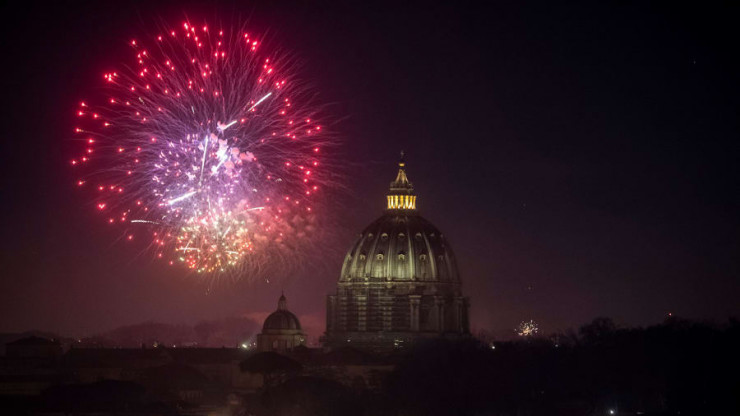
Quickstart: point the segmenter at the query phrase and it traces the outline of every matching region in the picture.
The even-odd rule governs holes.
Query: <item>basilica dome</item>
[[[462,286],[454,254],[444,234],[416,211],[417,198],[405,170],[405,162],[402,157],[395,180],[391,182],[385,212],[363,230],[345,256],[336,292],[327,296],[327,329],[323,341],[325,346],[333,348],[349,344],[356,347],[383,350],[413,343],[420,338],[465,336],[469,334],[468,314],[469,300],[462,293]]]
[[[416,209],[416,195],[405,171],[405,162],[402,158],[397,176],[390,186],[385,213],[362,231],[357,240],[345,257],[339,281],[374,280],[379,279],[405,281],[460,283],[459,274],[453,253],[443,234],[431,223],[419,215]]]

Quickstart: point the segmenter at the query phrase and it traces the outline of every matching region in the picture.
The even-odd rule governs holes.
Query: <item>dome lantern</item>
[[[405,156],[403,151],[401,151],[401,158],[399,162],[399,169],[395,180],[390,185],[390,191],[387,197],[387,210],[403,210],[414,211],[416,207],[416,196],[414,192],[412,183],[409,181],[405,171]]]
[[[278,305],[278,309],[276,310],[283,311],[287,310],[287,301],[284,295],[284,293],[282,293],[280,299],[279,297]]]

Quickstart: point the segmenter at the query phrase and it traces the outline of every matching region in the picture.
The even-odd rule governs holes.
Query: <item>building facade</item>
[[[386,209],[383,215],[364,229],[345,257],[336,292],[327,297],[327,312],[326,333],[323,340],[326,347],[335,348],[348,345],[375,350],[383,350],[401,347],[421,338],[438,337],[456,337],[469,335],[468,311],[469,299],[462,294],[460,277],[454,255],[446,236],[418,213],[416,206],[417,198],[406,174],[405,163],[402,157],[396,179],[391,183],[389,192],[386,196]]]

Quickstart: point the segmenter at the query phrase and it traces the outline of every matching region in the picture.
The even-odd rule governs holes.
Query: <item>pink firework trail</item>
[[[135,64],[119,71],[109,71],[101,77],[108,93],[101,105],[82,101],[76,114],[80,122],[75,131],[84,146],[71,164],[81,172],[77,185],[94,193],[96,207],[108,223],[124,226],[126,239],[150,238],[154,256],[172,264],[182,264],[202,274],[255,277],[272,264],[283,265],[299,257],[317,227],[315,200],[327,183],[321,156],[323,146],[330,143],[317,120],[311,92],[302,88],[291,72],[291,59],[261,53],[259,40],[242,31],[228,31],[185,23],[177,29],[165,31],[147,43],[131,40]]]

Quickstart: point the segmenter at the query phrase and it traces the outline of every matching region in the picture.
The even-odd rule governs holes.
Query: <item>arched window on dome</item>
[[[376,260],[383,260],[384,256],[384,254],[383,253],[379,253],[377,254],[376,255]]]
[[[405,234],[403,233],[399,233],[398,236],[398,238],[402,240],[405,239]]]
[[[381,235],[381,239],[384,241],[386,241],[388,238],[388,234],[386,233],[382,233]]]
[[[405,252],[402,251],[398,253],[398,260],[400,261],[404,261],[406,260],[406,256]]]
[[[427,255],[422,253],[419,257],[419,260],[423,262],[427,261]]]

